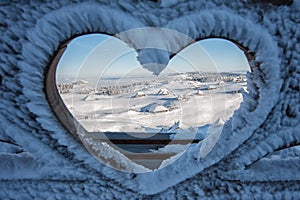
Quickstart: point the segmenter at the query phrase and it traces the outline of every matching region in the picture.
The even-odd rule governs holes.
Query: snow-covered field
[[[110,80],[108,82],[100,81],[101,85],[111,85],[113,90],[120,90],[119,86],[130,85],[127,90],[123,90],[114,95],[100,94],[99,88],[94,89],[88,88],[87,84],[83,83],[75,85],[68,93],[61,94],[62,98],[69,109],[80,123],[90,132],[98,131],[109,132],[166,132],[172,130],[176,125],[176,130],[187,132],[195,132],[202,127],[212,123],[220,118],[226,121],[239,106],[242,100],[242,96],[239,90],[246,87],[246,80],[232,81],[227,81],[201,82],[188,77],[188,74],[176,74],[168,76],[154,78],[134,79],[130,78]],[[84,88],[88,91],[83,94],[77,93]]]

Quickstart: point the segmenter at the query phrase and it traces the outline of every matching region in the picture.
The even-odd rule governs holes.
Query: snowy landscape
[[[88,81],[80,80],[58,84],[58,89],[67,107],[74,116],[85,128],[88,132],[152,132],[160,133],[181,132],[196,133],[202,130],[203,128],[219,119],[226,120],[230,118],[235,110],[238,109],[242,99],[242,91],[246,91],[246,75],[239,73],[206,73],[189,72],[185,73],[174,73],[162,76],[141,77],[101,78],[96,87],[92,87]]]

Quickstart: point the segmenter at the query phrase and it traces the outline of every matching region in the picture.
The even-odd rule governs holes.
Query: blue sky
[[[131,76],[142,75],[140,76],[152,75],[149,71],[143,69],[136,59],[137,53],[123,42],[113,37],[100,34],[91,34],[76,38],[69,44],[67,49],[60,60],[57,70],[57,79],[60,80],[68,78],[76,78],[83,79],[87,77],[112,76],[122,76],[124,75]],[[177,55],[172,58],[167,67],[161,74],[172,72],[201,71],[210,71],[221,72],[225,71],[229,72],[238,71],[245,71],[249,70],[248,62],[242,51],[235,45],[229,41],[222,39],[206,39],[188,46]]]

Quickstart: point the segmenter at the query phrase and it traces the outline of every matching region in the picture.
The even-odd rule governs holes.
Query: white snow
[[[143,84],[133,87],[135,97],[137,94],[146,95],[141,98],[132,98],[132,94],[128,93],[113,95],[79,94],[75,90],[61,95],[67,106],[74,115],[77,120],[89,131],[114,131],[137,132],[148,132],[143,128],[159,130],[163,128],[168,129],[175,122],[180,121],[181,125],[185,125],[185,131],[189,132],[191,129],[196,130],[200,127],[214,122],[220,117],[226,120],[230,118],[235,110],[237,110],[243,99],[241,93],[228,93],[228,91],[233,91],[245,86],[245,82],[235,83],[228,83],[221,86],[215,86],[215,90],[200,90],[196,88],[184,79],[178,79],[178,75],[149,80],[144,77],[148,84],[146,89]],[[157,94],[156,85],[160,85],[161,88]],[[203,85],[208,83],[202,83]]]

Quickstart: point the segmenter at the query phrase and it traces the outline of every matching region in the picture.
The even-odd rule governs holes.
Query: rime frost
[[[248,0],[235,2],[205,1],[163,0],[157,3],[152,1],[142,1],[138,3],[129,1],[82,3],[84,1],[70,1],[62,0],[38,3],[38,1],[18,2],[1,1],[0,6],[1,27],[0,66],[0,93],[1,97],[0,112],[0,161],[0,199],[33,198],[70,198],[100,198],[104,199],[144,197],[142,194],[157,194],[154,198],[185,198],[190,195],[198,195],[202,197],[227,199],[234,198],[299,198],[299,158],[296,154],[265,156],[300,142],[299,75],[300,61],[299,32],[299,0],[294,0],[291,6],[285,5],[277,6]],[[248,93],[243,93],[244,101],[231,119],[225,123],[217,143],[206,156],[207,150],[213,146],[204,147],[205,142],[190,147],[171,165],[153,172],[137,174],[121,172],[105,166],[88,153],[80,142],[74,139],[60,124],[49,107],[44,90],[44,77],[47,66],[61,43],[72,36],[92,32],[103,32],[114,35],[127,30],[153,26],[170,29],[186,36],[193,40],[182,40],[164,35],[162,42],[155,43],[151,38],[140,38],[136,44],[132,38],[123,37],[123,41],[137,50],[139,61],[149,70],[158,75],[169,61],[171,54],[180,50],[188,45],[190,41],[208,37],[222,37],[231,39],[246,47],[255,54],[252,72],[248,74]],[[148,47],[152,44],[160,44],[159,50],[137,48],[137,44]],[[124,164],[129,161],[119,157]],[[198,161],[199,149],[201,159]],[[16,143],[17,147],[9,144]],[[206,142],[213,141],[207,138]]]

